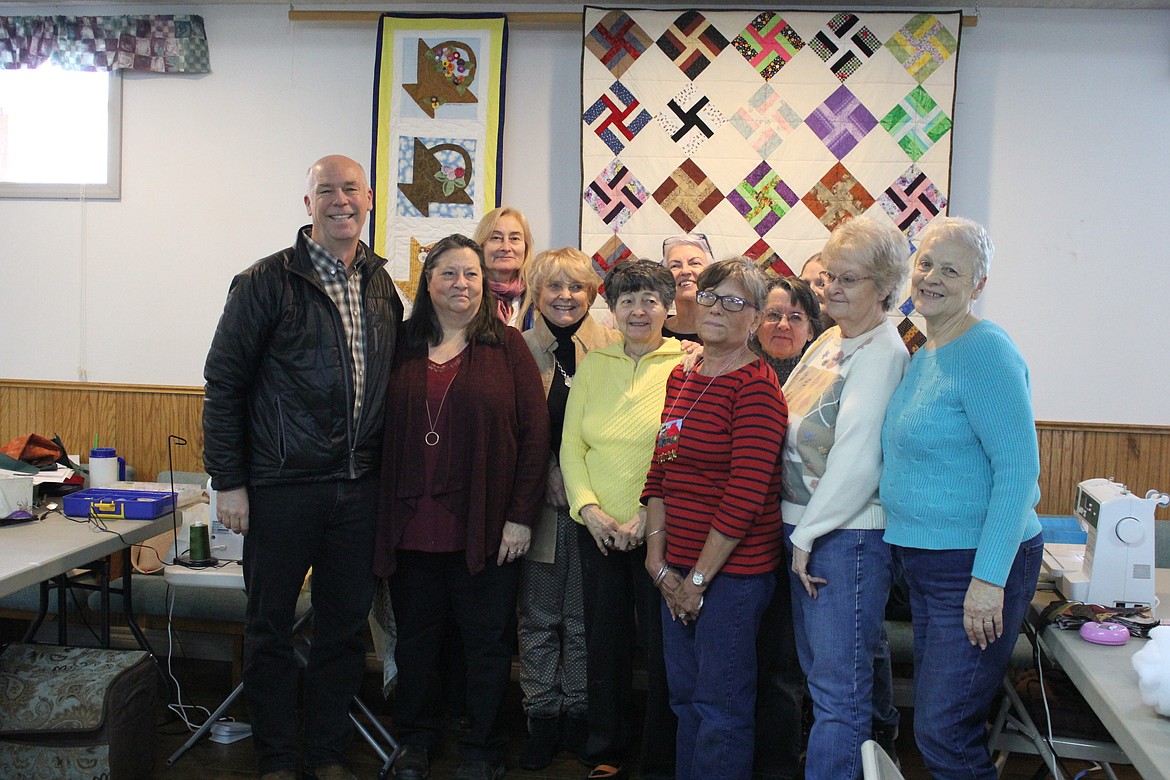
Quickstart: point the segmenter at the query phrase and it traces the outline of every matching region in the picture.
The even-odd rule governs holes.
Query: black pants
[[[663,653],[660,596],[645,569],[645,546],[626,553],[612,550],[603,556],[585,526],[578,528],[582,570],[587,658],[589,739],[585,750],[592,764],[623,764],[629,752],[633,710],[632,676],[635,653],[642,649],[647,679],[647,691],[641,755],[641,778],[674,777],[677,719],[671,709]]]
[[[498,566],[494,557],[486,561],[484,570],[473,576],[468,569],[464,553],[432,553],[397,551],[397,569],[388,581],[398,630],[395,658],[399,672],[394,705],[394,720],[403,744],[434,748],[441,738],[443,718],[442,676],[447,668],[439,651],[447,628],[454,622],[460,634],[466,664],[467,690],[466,713],[470,726],[459,741],[462,760],[504,761],[507,739],[500,729],[500,713],[510,677],[515,611],[520,569],[519,562]]]
[[[341,762],[354,731],[348,717],[351,698],[359,691],[364,669],[364,636],[373,593],[372,557],[378,484],[376,475],[364,479],[249,488],[249,530],[244,541],[244,576],[248,596],[243,678],[260,773],[297,768],[297,663],[293,652],[292,631],[296,603],[307,571],[312,567],[313,641],[305,677],[304,763],[308,768]]]
[[[789,580],[784,566],[778,572],[776,589],[762,617],[757,642],[758,676],[755,741],[754,776],[771,780],[794,778],[799,770],[802,747],[802,715],[805,681],[796,651]]]

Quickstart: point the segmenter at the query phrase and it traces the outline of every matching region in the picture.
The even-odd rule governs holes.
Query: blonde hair
[[[519,210],[509,206],[501,206],[486,213],[479,222],[472,237],[474,241],[483,247],[501,218],[508,216],[513,217],[520,223],[525,242],[525,253],[521,263],[521,275],[532,258],[533,254],[533,238],[527,219]]]
[[[538,254],[522,268],[522,272],[526,291],[521,311],[539,311],[538,300],[545,283],[556,276],[561,275],[586,287],[590,306],[595,302],[601,280],[597,274],[589,257],[577,248],[567,246],[557,249],[546,250]]]

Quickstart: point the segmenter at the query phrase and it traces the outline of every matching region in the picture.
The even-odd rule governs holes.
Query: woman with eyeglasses
[[[792,622],[792,610],[788,578],[786,574],[777,578],[776,589],[762,617],[757,642],[758,668],[757,679],[756,736],[753,775],[757,780],[791,780],[799,770],[803,734],[802,723],[805,680],[798,661]],[[776,373],[780,384],[786,381],[804,352],[821,333],[819,300],[808,283],[796,277],[781,277],[770,280],[761,325],[748,340],[752,350],[766,360]]]
[[[871,736],[875,682],[874,661],[881,642],[884,609],[890,586],[890,550],[882,538],[886,518],[877,491],[882,472],[881,428],[889,399],[902,377],[909,355],[888,313],[897,302],[908,274],[908,239],[888,220],[857,217],[837,227],[823,250],[826,311],[838,322],[811,345],[783,387],[790,414],[783,459],[784,484],[783,521],[791,563],[789,575],[798,654],[808,682],[815,718],[808,744],[805,777],[809,780],[848,780],[861,777],[860,745]]]
[[[697,324],[700,312],[695,301],[697,278],[714,260],[707,236],[695,233],[667,238],[663,244],[663,266],[670,271],[675,283],[675,313],[668,317],[663,329],[664,335],[686,341],[701,343],[701,338],[698,334]]]
[[[993,779],[997,774],[988,753],[985,722],[1009,661],[1016,637],[1036,585],[1044,545],[1034,507],[1038,500],[1039,457],[1027,367],[1016,346],[999,326],[975,317],[971,307],[984,291],[994,247],[986,229],[968,219],[937,217],[922,231],[911,278],[911,300],[926,322],[926,342],[916,353],[887,410],[882,438],[886,466],[880,484],[888,519],[885,535],[908,583],[914,633],[915,681],[915,737],[927,768],[934,777]]]
[[[524,269],[533,257],[533,238],[528,222],[523,213],[513,207],[503,206],[490,211],[482,217],[472,237],[483,249],[486,263],[486,284],[494,294],[498,315],[505,324],[523,330],[532,328],[535,318],[535,309],[531,307],[524,311],[522,304],[525,298]]]
[[[701,363],[687,374],[680,365],[670,375],[653,459],[641,499],[647,505],[646,572],[662,593],[663,646],[672,707],[678,717],[675,776],[680,780],[751,777],[754,740],[757,654],[756,637],[761,616],[775,588],[775,573],[781,559],[779,452],[788,417],[773,370],[748,345],[748,336],[759,326],[766,297],[764,276],[749,260],[738,258],[715,263],[700,273],[696,297],[701,313],[697,326],[705,347]]]
[[[816,252],[807,259],[801,269],[799,275],[800,279],[807,283],[815,294],[822,309],[821,320],[823,329],[827,329],[835,325],[833,319],[826,314],[823,309],[825,302],[825,283],[820,275],[824,268],[821,262],[821,252]]]
[[[668,701],[658,594],[645,574],[645,513],[638,503],[653,450],[667,381],[683,354],[680,343],[662,332],[675,287],[672,276],[657,262],[639,260],[616,263],[604,279],[604,293],[621,340],[589,351],[577,368],[565,410],[560,463],[571,516],[579,522],[578,539],[582,574],[586,644],[589,734],[585,758],[591,780],[619,780],[628,776],[627,760],[634,758],[631,742],[634,728],[633,671],[639,644],[646,673],[646,696],[642,732],[640,777],[650,780],[673,778],[676,722]]]

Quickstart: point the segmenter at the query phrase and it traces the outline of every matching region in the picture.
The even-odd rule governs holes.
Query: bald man
[[[234,278],[205,364],[204,461],[217,492],[217,517],[232,530],[245,534],[243,561],[248,598],[243,680],[262,780],[295,780],[302,761],[306,777],[330,780],[353,778],[342,759],[354,731],[348,717],[349,702],[359,689],[364,663],[363,633],[373,594],[372,550],[385,399],[402,305],[383,260],[359,240],[374,198],[362,167],[350,158],[329,155],[309,168],[304,204],[312,223],[298,230],[294,245],[259,261]],[[306,671],[303,756],[297,741],[297,668],[292,639],[295,605],[308,568],[313,567],[314,638]]]

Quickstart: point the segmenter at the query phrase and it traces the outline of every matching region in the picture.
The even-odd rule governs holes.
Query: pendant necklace
[[[656,439],[653,457],[654,462],[661,463],[675,460],[678,456],[682,430],[686,419],[718,377],[725,373],[743,354],[747,345],[735,354],[712,376],[684,414],[678,418],[673,417],[674,410],[692,375],[697,373],[697,369],[689,372],[670,407],[664,415],[665,420],[661,425]]]
[[[573,375],[568,374],[562,366],[557,358],[554,355],[554,364],[562,376],[566,388],[571,388],[572,386]]]
[[[440,417],[447,396],[458,374],[458,366],[455,371],[444,392],[438,410],[432,419],[429,403],[429,398],[425,399],[428,422],[430,430],[424,437],[424,441],[427,445],[432,447],[438,444],[440,437],[436,430],[438,421]]]

